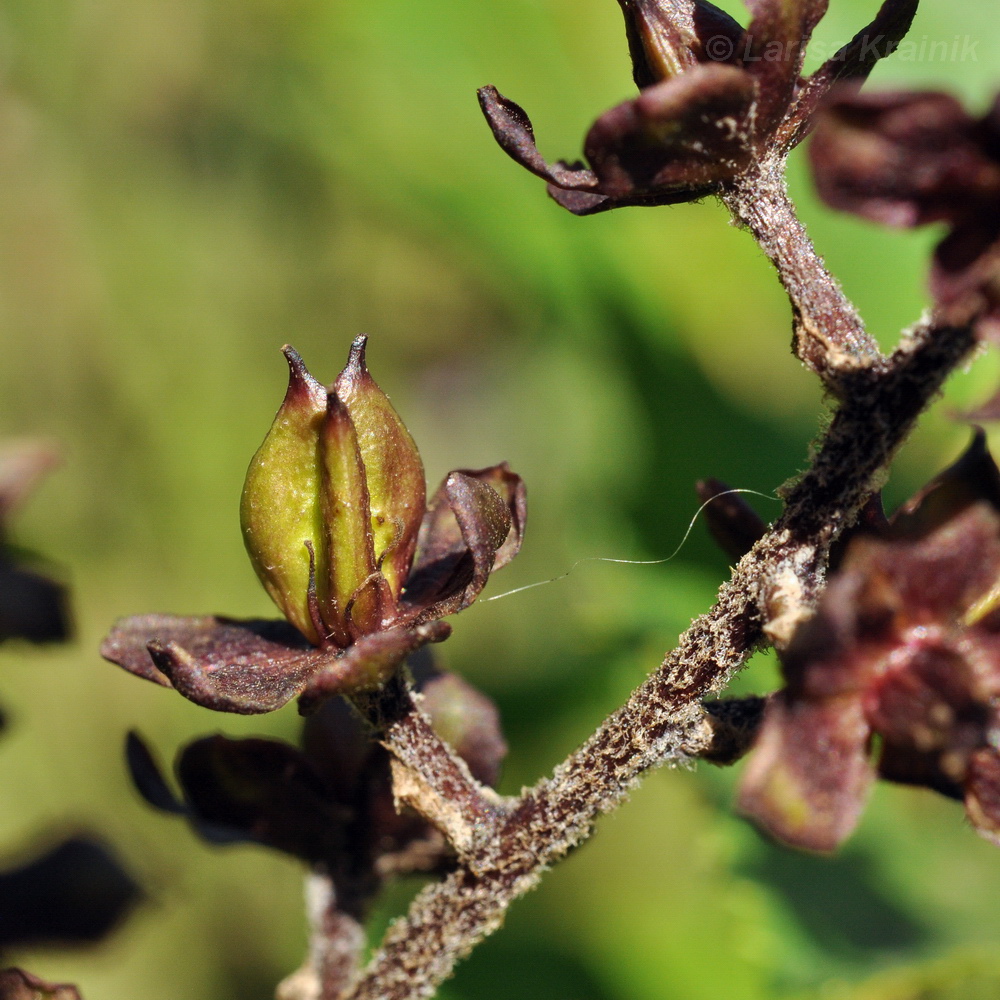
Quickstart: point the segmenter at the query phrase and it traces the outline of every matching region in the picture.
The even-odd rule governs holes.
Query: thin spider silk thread
[[[781,501],[777,496],[750,489],[730,489],[714,495],[704,502],[694,514],[679,544],[671,554],[663,558],[650,560],[633,560],[620,558],[591,556],[579,559],[570,566],[568,570],[552,578],[524,585],[487,598],[481,599],[480,604],[501,599],[529,590],[563,580],[572,574],[576,568],[585,563],[595,562],[639,566],[661,565],[671,561],[679,555],[687,541],[699,517],[708,505],[718,498],[733,494],[750,494],[769,500]]]

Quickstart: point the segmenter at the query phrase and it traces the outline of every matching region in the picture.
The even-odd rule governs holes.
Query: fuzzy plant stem
[[[843,392],[839,384],[842,375],[882,361],[878,345],[866,330],[860,316],[816,251],[787,193],[783,160],[776,155],[757,163],[752,171],[737,178],[721,194],[737,225],[748,230],[775,267],[791,303],[793,314],[793,349],[797,357],[819,375],[828,388],[843,399]]]
[[[721,688],[767,638],[780,646],[798,623],[811,612],[823,585],[829,545],[856,517],[876,481],[948,375],[974,347],[971,330],[927,321],[908,333],[895,353],[839,373],[843,400],[808,471],[787,494],[785,512],[735,568],[710,612],[695,620],[660,666],[578,750],[508,808],[481,820],[478,836],[449,877],[421,891],[405,918],[393,924],[365,972],[345,997],[351,1000],[413,1000],[430,997],[476,943],[500,926],[509,904],[536,884],[544,871],[590,834],[596,817],[615,808],[648,768],[713,754],[717,733],[701,701]]]

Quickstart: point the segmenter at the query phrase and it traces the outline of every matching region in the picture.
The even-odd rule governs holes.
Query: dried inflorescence
[[[401,420],[366,368],[364,336],[355,341],[346,367],[329,389],[314,380],[292,348],[284,349],[291,373],[288,389],[271,429],[251,463],[243,493],[242,516],[244,537],[256,572],[287,621],[142,616],[121,620],[102,645],[102,655],[137,675],[175,689],[193,701],[215,710],[249,714],[271,711],[298,696],[303,710],[332,695],[376,687],[398,670],[405,658],[423,645],[446,639],[451,627],[439,620],[472,604],[493,572],[509,563],[520,547],[527,518],[524,482],[504,464],[478,470],[454,470],[427,502],[421,457]]]
[[[830,88],[840,80],[864,79],[878,60],[892,52],[911,24],[918,0],[886,0],[873,21],[807,79],[800,76],[806,48],[814,28],[826,11],[827,0],[746,0],[752,18],[747,30],[706,0],[621,0],[638,96],[615,107],[598,118],[588,133],[583,147],[587,163],[546,162],[537,149],[531,123],[524,110],[490,86],[479,91],[481,105],[499,145],[519,163],[548,182],[549,195],[574,214],[585,215],[627,205],[659,205],[690,201],[713,194],[770,160],[781,160],[808,134],[815,111]]]
[[[981,834],[1000,844],[1000,587],[1000,475],[979,432],[964,457],[894,515],[881,529],[863,526],[854,533],[812,619],[799,629],[781,658],[786,687],[771,698],[740,791],[739,807],[781,841],[813,850],[831,851],[854,829],[874,777],[924,786],[965,801],[968,816]]]
[[[953,96],[938,92],[903,92],[860,94],[849,88],[834,99],[821,115],[810,152],[819,193],[829,205],[890,226],[910,227],[939,222],[947,223],[950,231],[936,249],[931,280],[932,290],[940,306],[974,318],[995,337],[1000,336],[1000,98],[983,117],[972,116]]]

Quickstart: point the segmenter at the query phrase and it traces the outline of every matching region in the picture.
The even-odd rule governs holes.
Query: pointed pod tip
[[[367,335],[363,334],[356,337],[352,343],[347,364],[345,371],[350,370],[354,373],[367,373],[366,356],[366,348],[368,339]]]
[[[290,345],[286,344],[281,349],[289,368],[289,377],[288,396],[295,396],[304,394],[314,399],[317,403],[321,403],[326,391],[322,384],[315,379],[308,370],[300,354]]]

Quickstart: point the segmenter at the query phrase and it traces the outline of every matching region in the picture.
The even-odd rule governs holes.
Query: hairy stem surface
[[[775,267],[791,302],[793,313],[793,347],[795,354],[821,377],[826,385],[840,395],[838,380],[841,374],[869,366],[881,359],[878,344],[867,332],[859,315],[817,253],[787,194],[783,161],[776,159],[760,163],[751,174],[742,176],[723,192],[722,198],[738,224],[748,229]]]
[[[496,815],[489,836],[483,836],[453,874],[418,895],[407,917],[395,924],[350,996],[351,1000],[412,1000],[429,997],[477,942],[500,926],[510,903],[536,884],[543,871],[589,835],[596,817],[615,808],[648,768],[710,753],[714,730],[700,703],[704,697],[719,690],[766,637],[780,645],[814,606],[822,586],[830,544],[853,521],[879,476],[952,369],[965,357],[975,343],[970,329],[926,324],[912,331],[892,357],[856,369],[845,383],[846,395],[807,474],[788,493],[785,512],[736,567],[710,612],[695,620],[660,667],[586,743],[520,799],[506,815]]]

